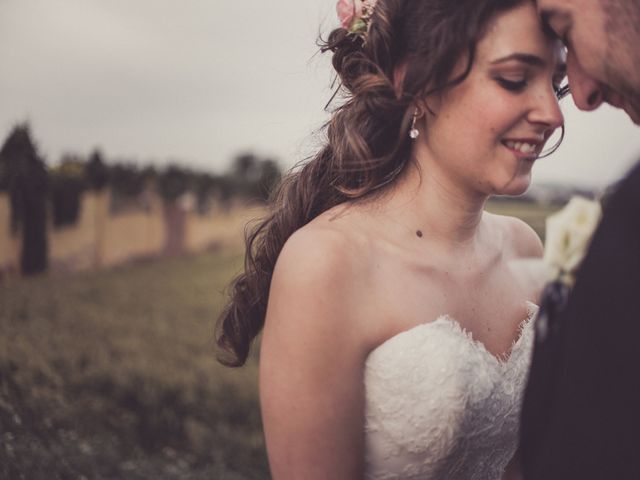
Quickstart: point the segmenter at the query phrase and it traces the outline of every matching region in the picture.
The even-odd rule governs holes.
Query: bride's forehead
[[[494,15],[488,22],[484,35],[479,39],[476,50],[478,60],[504,57],[516,52],[525,52],[550,61],[554,61],[557,54],[556,42],[544,33],[540,19],[533,3],[526,1],[516,7]]]

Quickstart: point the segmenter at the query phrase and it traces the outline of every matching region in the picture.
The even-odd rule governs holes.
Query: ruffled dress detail
[[[443,480],[500,480],[517,447],[520,411],[531,355],[533,339],[533,320],[537,312],[537,305],[528,302],[528,317],[521,323],[520,333],[507,358],[497,358],[467,332],[451,317],[444,315],[431,322],[419,325],[392,337],[370,353],[365,364],[365,388],[366,478],[382,480],[398,479]]]

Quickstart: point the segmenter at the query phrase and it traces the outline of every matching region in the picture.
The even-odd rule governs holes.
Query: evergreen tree
[[[120,162],[111,166],[109,176],[109,182],[114,192],[115,193],[122,196],[134,198],[141,194],[144,189],[145,183],[145,177],[138,167],[133,163],[128,163]]]
[[[193,176],[190,171],[172,163],[160,175],[158,179],[158,189],[163,199],[168,203],[173,203],[183,194],[191,189],[193,183]]]
[[[98,191],[103,189],[107,184],[109,180],[109,171],[103,160],[101,151],[96,148],[90,156],[86,166],[85,173],[88,185],[90,189]]]
[[[258,158],[254,153],[243,153],[234,158],[230,170],[229,181],[233,188],[234,193],[243,197],[251,201],[264,201],[268,200],[272,190],[279,181],[282,175],[281,171],[276,161],[269,159],[264,159]]]
[[[282,172],[276,161],[269,159],[265,159],[260,164],[260,175],[258,181],[258,185],[260,197],[264,200],[267,201],[276,185],[278,184],[282,177]]]
[[[86,188],[86,164],[82,158],[74,155],[66,154],[62,158],[59,166],[50,171],[50,189],[52,204],[53,224],[57,227],[75,224],[78,220],[80,213],[82,194]]]
[[[32,140],[29,125],[25,123],[16,125],[11,132],[0,150],[0,162],[3,166],[2,175],[10,194],[11,206],[11,224],[14,231],[21,229],[23,234],[23,245],[21,259],[21,271],[26,275],[38,273],[46,270],[48,261],[47,254],[46,221],[46,207],[48,180],[47,172],[44,162],[39,156],[35,145]]]

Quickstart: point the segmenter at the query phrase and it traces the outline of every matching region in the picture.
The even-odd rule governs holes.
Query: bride
[[[340,1],[337,8],[343,25],[332,32],[324,48],[330,52],[346,98],[328,124],[326,145],[315,157],[285,179],[272,206],[272,213],[249,235],[245,272],[235,280],[230,301],[220,320],[217,343],[229,354],[221,361],[237,367],[245,362],[252,341],[264,325],[260,359],[260,393],[265,436],[272,474],[275,479],[500,479],[516,469],[518,417],[532,339],[531,323],[539,286],[520,271],[518,259],[541,256],[543,246],[534,231],[519,220],[482,211],[490,195],[519,195],[529,187],[532,168],[550,134],[564,123],[557,101],[563,76],[562,48],[544,33],[531,0],[390,0]]]

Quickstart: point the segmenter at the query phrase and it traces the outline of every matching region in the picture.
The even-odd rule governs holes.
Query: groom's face
[[[544,21],[565,43],[568,49],[567,62],[567,73],[574,101],[579,108],[585,110],[593,110],[605,101],[616,107],[624,109],[635,123],[640,124],[640,28],[640,3],[636,0],[537,0],[539,11]]]

